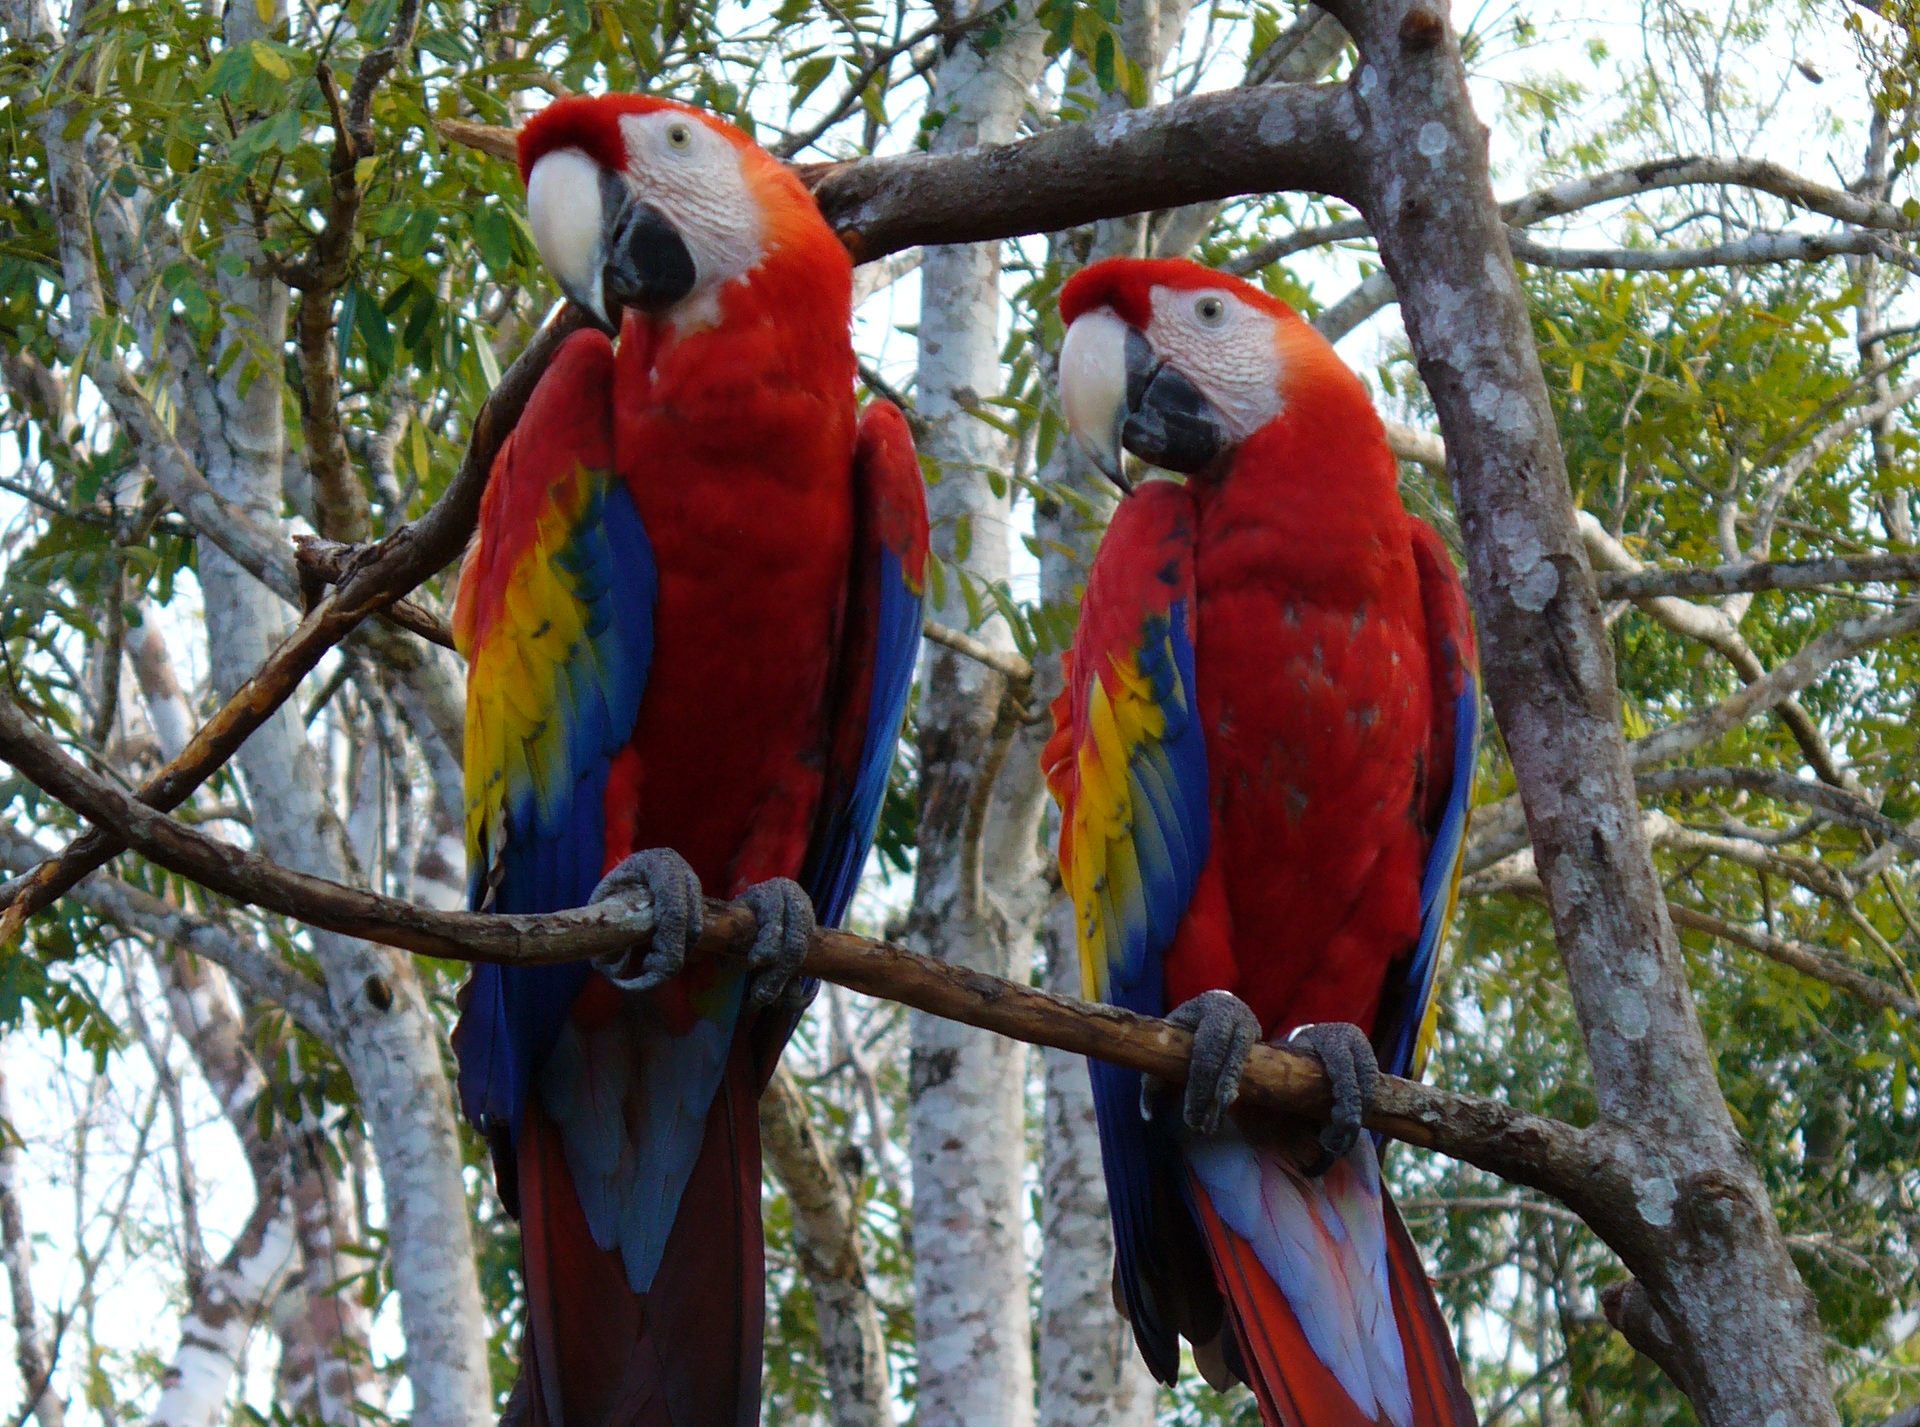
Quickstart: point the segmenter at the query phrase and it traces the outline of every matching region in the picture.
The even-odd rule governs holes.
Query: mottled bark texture
[[[1426,0],[1332,6],[1361,45],[1350,136],[1356,169],[1344,191],[1367,215],[1396,288],[1420,370],[1440,416],[1467,548],[1488,688],[1514,768],[1590,1059],[1602,1121],[1589,1133],[1605,1145],[1631,1192],[1609,1237],[1644,1287],[1650,1336],[1671,1341],[1663,1360],[1711,1427],[1836,1423],[1813,1305],[1790,1260],[1765,1193],[1729,1116],[1684,979],[1680,953],[1642,828],[1622,735],[1613,664],[1576,519],[1551,408],[1488,174],[1485,131],[1471,110],[1460,53],[1446,13]]]
[[[916,1012],[910,1022],[909,1126],[913,1209],[914,1291],[918,1356],[917,1418],[922,1427],[1029,1427],[1034,1399],[1025,1225],[1025,1046]],[[1032,945],[993,893],[986,852],[1021,846],[1021,829],[1003,827],[995,786],[1016,724],[1003,677],[946,648],[930,653],[918,713],[921,813],[909,940],[943,961],[1021,980],[1026,977]],[[1010,444],[973,410],[1000,388],[999,250],[984,245],[928,248],[922,262],[916,405],[923,429],[919,447],[942,471],[928,496],[935,551],[985,582],[1006,578],[1010,565]],[[935,70],[930,109],[941,118],[930,145],[937,155],[1011,140],[1044,63],[1043,33],[1024,4],[988,49],[974,36],[956,42]],[[968,616],[958,581],[950,575],[935,620],[964,629]],[[998,619],[974,633],[992,647],[1010,648],[1010,634]],[[1029,797],[1024,846],[1034,847],[1038,802]]]

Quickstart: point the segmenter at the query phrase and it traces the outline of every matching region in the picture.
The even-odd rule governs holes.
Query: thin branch
[[[954,40],[1010,13],[1018,0],[1000,0],[963,18],[955,19],[945,13],[904,38],[874,51],[849,80],[838,101],[829,107],[822,117],[804,131],[789,135],[770,148],[777,158],[788,159],[812,145],[858,105],[871,82],[898,59],[930,39]]]
[[[1685,187],[1740,187],[1770,193],[1806,210],[1858,228],[1898,233],[1914,232],[1916,225],[1898,206],[1813,182],[1766,160],[1737,157],[1695,156],[1653,160],[1548,187],[1500,204],[1500,215],[1509,227],[1517,230],[1605,203],[1653,191]],[[1363,218],[1351,218],[1300,230],[1255,248],[1227,265],[1230,271],[1244,275],[1303,250],[1370,237],[1371,229]]]
[[[319,988],[240,931],[221,920],[194,915],[116,877],[101,872],[80,882],[71,894],[89,910],[128,933],[144,937],[159,945],[200,956],[223,969],[250,993],[283,1009],[293,1020],[319,1039],[330,1040],[336,1029]],[[0,867],[29,869],[46,858],[46,849],[35,841],[0,824]]]
[[[945,626],[928,619],[923,623],[923,634],[929,640],[952,650],[1004,676],[1008,681],[1017,700],[1024,705],[1035,674],[1030,662],[1015,652],[996,648],[962,631]]]
[[[338,585],[352,574],[366,557],[367,546],[311,536],[297,535],[294,540],[296,558],[304,578],[311,577],[322,585]],[[413,600],[402,597],[380,612],[381,618],[432,643],[451,650],[455,647],[450,624],[438,614]]]
[[[1857,827],[1920,858],[1920,838],[1875,809],[1863,799],[1838,787],[1755,768],[1729,767],[1662,769],[1637,775],[1636,784],[1642,793],[1657,795],[1720,788],[1737,790],[1812,807],[1831,820]]]
[[[1676,925],[1696,930],[1747,949],[1809,977],[1845,991],[1871,1005],[1896,1012],[1913,1022],[1920,1022],[1920,1003],[1887,983],[1813,947],[1741,925],[1679,903],[1669,902],[1668,910]]]
[[[1781,965],[1854,996],[1868,1004],[1920,1023],[1920,1002],[1891,985],[1818,948],[1734,923],[1678,902],[1667,901],[1668,914],[1674,925],[1700,931],[1758,954]],[[1507,894],[1545,901],[1546,894],[1529,850],[1523,850],[1493,867],[1473,875],[1462,885],[1463,896]],[[1658,830],[1660,814],[1651,814],[1648,819]],[[1655,842],[1681,841],[1655,835]]]
[[[1920,602],[1881,616],[1843,620],[1806,643],[1791,656],[1720,703],[1692,717],[1658,729],[1629,745],[1633,767],[1642,768],[1677,758],[1713,742],[1749,718],[1770,709],[1812,684],[1834,665],[1880,643],[1920,630]]]
[[[1574,249],[1545,246],[1515,232],[1509,240],[1514,260],[1531,266],[1561,270],[1683,271],[1706,268],[1759,266],[1778,263],[1817,261],[1836,256],[1870,254],[1918,271],[1914,256],[1877,233],[1856,229],[1827,233],[1762,232],[1724,243],[1691,248],[1646,248]]]
[[[467,455],[453,481],[428,514],[366,548],[367,555],[345,582],[333,589],[280,644],[261,667],[196,734],[186,748],[140,788],[139,797],[152,808],[174,808],[230,758],[247,737],[270,717],[327,652],[369,616],[386,608],[452,560],[464,546],[476,522],[480,499],[494,458],[559,344],[584,324],[583,316],[570,306],[538,333],[477,414]],[[97,829],[36,870],[11,895],[0,918],[0,948],[12,944],[26,920],[125,847]]]
[[[1712,597],[1745,592],[1817,589],[1828,585],[1920,582],[1920,554],[1890,553],[1859,556],[1831,556],[1782,561],[1745,561],[1718,566],[1669,569],[1646,567],[1633,572],[1595,572],[1596,591],[1602,599],[1636,601],[1668,596]]]

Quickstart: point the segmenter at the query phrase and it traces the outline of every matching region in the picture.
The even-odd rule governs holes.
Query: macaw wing
[[[1433,723],[1427,754],[1423,815],[1432,840],[1421,888],[1421,933],[1413,952],[1390,971],[1374,1038],[1383,1071],[1400,1076],[1418,1076],[1423,1066],[1438,1006],[1433,994],[1441,945],[1455,906],[1464,850],[1476,761],[1480,694],[1477,655],[1467,597],[1442,539],[1426,522],[1412,519],[1413,548],[1427,620]]]
[[[922,632],[928,532],[924,485],[906,418],[893,403],[875,400],[863,413],[857,434],[853,469],[855,522],[851,562],[830,698],[832,711],[820,808],[800,878],[822,925],[839,926],[849,909],[875,836],[904,719]],[[755,1031],[757,1057],[763,1078],[769,1075],[798,1017],[765,1018]]]
[[[1073,904],[1085,995],[1153,1017],[1165,1013],[1163,960],[1179,929],[1208,856],[1211,819],[1206,752],[1194,686],[1192,504],[1184,487],[1154,480],[1121,503],[1093,564],[1073,650],[1064,662],[1065,688],[1054,704],[1055,730],[1044,755],[1049,786],[1061,808],[1060,865]],[[1089,1061],[1116,1240],[1116,1276],[1144,1355],[1157,1376],[1170,1383],[1178,1370],[1182,1289],[1158,1268],[1181,1259],[1174,1242],[1193,1231],[1183,1206],[1177,1144],[1164,1124],[1141,1115],[1138,1073]]]
[[[611,763],[632,735],[652,658],[656,577],[652,549],[629,491],[612,470],[613,351],[605,336],[583,331],[564,343],[495,461],[483,503],[479,533],[463,567],[454,614],[455,641],[469,665],[465,762],[469,903],[476,909],[537,913],[583,905],[606,869],[605,794]],[[546,1059],[590,971],[577,967],[477,967],[462,995],[462,1015],[454,1035],[463,1108],[491,1136],[517,1134],[536,1070]],[[512,1204],[511,1167],[502,1174],[502,1189]]]
[[[810,842],[802,881],[823,924],[838,925],[848,909],[874,838],[904,717],[921,637],[928,530],[924,486],[906,419],[893,403],[878,400],[867,407],[860,422],[854,460],[855,524],[852,562],[835,671],[834,715],[820,816]]]

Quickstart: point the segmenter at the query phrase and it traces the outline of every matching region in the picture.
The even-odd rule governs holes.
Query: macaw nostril
[[[648,205],[633,205],[621,217],[608,248],[603,287],[609,302],[633,307],[657,315],[689,295],[697,279],[697,270],[692,254],[675,228],[655,209]]]

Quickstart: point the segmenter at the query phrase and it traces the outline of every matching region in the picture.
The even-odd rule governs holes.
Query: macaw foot
[[[1329,1123],[1319,1131],[1320,1156],[1301,1168],[1310,1178],[1322,1175],[1354,1148],[1360,1134],[1362,1117],[1374,1094],[1379,1076],[1376,1054],[1366,1034],[1357,1025],[1336,1022],[1304,1025],[1291,1033],[1288,1043],[1314,1055],[1326,1069],[1332,1089],[1332,1106]]]
[[[1249,1005],[1226,990],[1208,990],[1179,1005],[1165,1017],[1169,1023],[1191,1031],[1194,1038],[1183,1103],[1183,1118],[1189,1129],[1208,1135],[1216,1133],[1239,1088],[1239,1081],[1250,1050],[1261,1038],[1261,1028]]]
[[[684,969],[688,952],[703,934],[704,896],[698,876],[680,854],[665,847],[634,852],[611,869],[592,892],[588,902],[594,904],[644,891],[652,904],[653,930],[649,948],[597,959],[592,965],[616,985],[628,991],[652,991],[677,975]]]
[[[800,966],[817,926],[815,910],[806,892],[793,879],[778,877],[747,887],[737,899],[754,913],[758,926],[755,941],[748,954],[749,974],[746,1005],[751,1012],[778,1006],[781,1011],[797,1015],[811,1000],[817,989],[817,982],[800,974]]]

